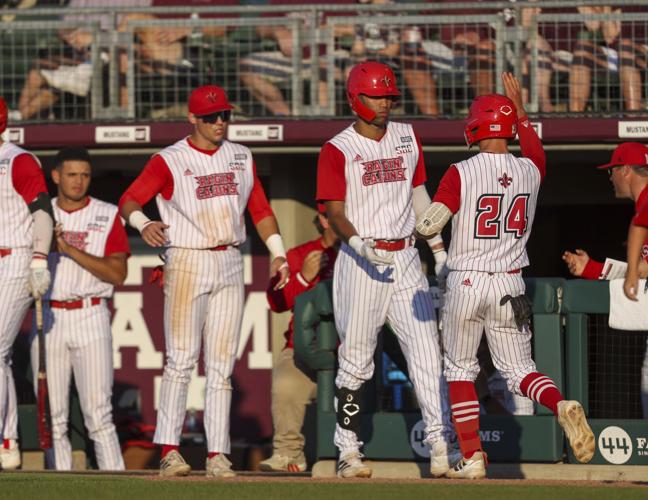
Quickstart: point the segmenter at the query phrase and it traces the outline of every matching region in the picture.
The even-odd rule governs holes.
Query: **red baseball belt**
[[[515,270],[508,271],[505,273],[510,274],[519,274],[521,271],[521,269],[513,269]],[[487,273],[492,276],[499,273],[489,272]]]
[[[7,257],[5,256],[11,255],[12,251],[12,249],[8,248],[0,248],[0,258]]]
[[[408,247],[413,245],[414,237],[409,237],[407,238],[398,239],[392,240],[374,240],[375,245],[374,248],[382,250],[391,251],[397,251],[402,250]]]
[[[91,297],[88,303],[85,299],[81,299],[73,301],[62,301],[50,300],[49,303],[50,308],[55,308],[60,309],[71,310],[98,305],[101,303],[102,299],[98,297]]]
[[[214,247],[207,249],[210,251],[222,251],[226,250],[230,248],[238,248],[238,246],[236,245],[222,245]]]

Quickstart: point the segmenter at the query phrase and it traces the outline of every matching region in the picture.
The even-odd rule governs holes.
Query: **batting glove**
[[[394,261],[393,254],[390,253],[385,256],[377,254],[373,247],[375,246],[375,242],[372,240],[364,240],[357,235],[353,235],[349,240],[349,245],[357,254],[366,259],[374,266],[383,265],[392,265]]]
[[[30,292],[35,299],[38,299],[46,293],[50,285],[51,279],[48,267],[47,260],[43,258],[33,258],[30,265],[30,274],[28,280],[28,287]]]

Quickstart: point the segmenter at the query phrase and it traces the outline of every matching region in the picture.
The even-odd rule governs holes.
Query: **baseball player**
[[[648,205],[648,147],[640,143],[632,142],[627,142],[619,145],[614,151],[610,162],[596,168],[607,170],[614,188],[616,198],[631,198],[635,203],[637,214],[633,220],[641,220],[642,208],[645,215]],[[587,252],[576,248],[575,252],[565,251],[562,257],[571,272],[574,276],[592,280],[604,280],[624,277],[628,264],[608,257],[604,263],[590,258]],[[641,257],[637,259],[638,263],[637,272],[638,278],[648,278],[648,236],[642,240]],[[644,418],[648,418],[648,351],[642,367],[642,402]]]
[[[98,465],[101,470],[124,470],[120,446],[112,417],[113,356],[110,317],[107,301],[111,298],[114,286],[124,283],[127,272],[127,259],[130,253],[127,235],[116,206],[87,195],[91,179],[91,158],[84,148],[61,150],[55,158],[52,179],[57,187],[57,197],[51,200],[55,218],[56,251],[49,255],[49,268],[53,277],[43,310],[43,329],[45,336],[49,399],[52,422],[52,436],[53,448],[46,453],[48,467],[60,470],[70,470],[72,466],[71,446],[68,435],[69,393],[72,374],[79,394],[82,412],[89,437],[93,440]],[[38,366],[38,344],[35,327],[32,333],[31,355],[32,366]],[[37,374],[34,369],[35,387]]]
[[[246,239],[244,212],[247,207],[257,231],[272,255],[271,275],[278,275],[276,288],[284,286],[288,278],[288,266],[276,219],[257,176],[252,154],[248,148],[225,140],[232,108],[222,87],[210,85],[196,88],[189,97],[189,122],[194,126],[192,134],[154,155],[120,200],[121,213],[141,234],[145,242],[154,247],[165,247],[164,313],[166,356],[154,442],[162,445],[161,476],[187,475],[191,468],[177,451],[186,409],[187,390],[192,371],[198,360],[202,340],[207,383],[204,418],[208,448],[206,467],[208,477],[232,477],[231,464],[224,454],[230,452],[229,419],[232,391],[230,380],[238,346],[244,299],[243,262],[239,247]],[[142,211],[142,207],[155,195],[161,221],[150,220]]]
[[[417,221],[416,230],[425,237],[437,234],[452,217],[452,236],[447,264],[450,270],[447,280],[447,294],[443,312],[444,324],[445,375],[448,381],[452,414],[463,457],[446,475],[451,478],[483,478],[487,462],[479,436],[479,408],[474,383],[479,370],[476,355],[482,334],[485,329],[494,364],[507,381],[509,390],[550,408],[558,417],[577,459],[582,462],[590,461],[594,453],[594,437],[579,402],[565,401],[552,379],[538,372],[531,356],[530,301],[524,294],[525,288],[520,269],[530,264],[525,248],[534,217],[539,187],[545,173],[545,154],[540,140],[527,119],[522,103],[520,83],[510,72],[502,75],[506,96],[493,94],[476,97],[471,105],[465,127],[467,145],[478,144],[479,153],[469,159],[451,166],[444,175],[430,206]],[[507,143],[518,131],[523,157],[518,159],[508,152]]]
[[[340,452],[337,473],[339,477],[371,477],[372,470],[361,459],[359,434],[362,405],[361,386],[374,375],[373,359],[378,333],[387,320],[396,335],[404,353],[426,426],[424,442],[431,446],[431,473],[436,476],[443,475],[460,456],[448,418],[445,382],[443,378],[435,312],[427,280],[422,271],[413,236],[415,219],[422,214],[430,201],[425,187],[426,173],[421,145],[411,125],[389,121],[390,111],[400,94],[393,71],[385,64],[369,61],[353,66],[347,81],[347,98],[357,117],[356,121],[325,144],[320,153],[318,165],[317,200],[325,202],[330,224],[343,243],[334,267],[333,290],[334,315],[341,342],[338,353],[339,366],[336,379],[337,422],[334,441]],[[432,242],[437,271],[441,272],[446,256],[440,236]]]
[[[32,299],[40,297],[48,290],[50,282],[47,260],[52,237],[53,224],[52,209],[40,163],[33,155],[13,144],[4,141],[0,137],[0,436],[0,464],[3,469],[16,469],[21,463],[18,446],[16,393],[11,368],[12,345],[19,331],[20,325]],[[0,96],[0,135],[5,131],[7,123],[7,105]]]
[[[274,430],[273,441],[273,456],[260,463],[261,470],[270,471],[302,472],[306,470],[307,464],[303,451],[304,445],[304,437],[301,432],[304,418],[306,405],[316,397],[317,387],[314,373],[294,358],[294,317],[292,315],[288,329],[285,333],[286,343],[274,364],[272,382],[272,414]],[[293,309],[296,296],[314,287],[321,280],[332,279],[333,267],[339,247],[339,239],[329,225],[324,205],[318,203],[318,214],[314,220],[321,237],[302,244],[289,250],[287,256],[290,273],[288,284],[282,289],[275,289],[276,279],[271,280],[267,292],[267,296],[272,312],[282,312]]]

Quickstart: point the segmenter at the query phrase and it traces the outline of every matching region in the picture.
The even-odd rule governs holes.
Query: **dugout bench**
[[[317,373],[316,437],[315,456],[317,460],[336,457],[333,437],[336,416],[334,404],[337,334],[334,323],[331,288],[331,281],[320,284],[297,297],[295,305],[295,354]],[[536,415],[531,416],[481,415],[481,433],[484,447],[492,462],[556,462],[562,460],[564,449],[562,430],[551,412],[543,407],[537,407]],[[369,459],[428,461],[430,452],[422,443],[424,426],[419,411],[398,412],[381,410],[379,406],[381,385],[381,376],[375,376],[364,385],[365,412],[362,417],[362,429],[360,439],[365,443],[364,452]],[[553,377],[561,391],[565,389],[565,356],[558,290],[565,284],[563,279],[527,279],[527,292],[533,301],[534,356],[539,370]],[[377,356],[375,373],[380,375],[382,356]]]

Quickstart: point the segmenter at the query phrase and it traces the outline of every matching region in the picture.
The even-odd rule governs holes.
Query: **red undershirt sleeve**
[[[24,153],[14,157],[12,168],[12,183],[16,191],[24,200],[28,206],[41,192],[48,193],[43,173],[37,160],[30,153]]]
[[[416,187],[425,183],[427,179],[426,174],[425,161],[421,143],[419,137],[415,135],[419,155],[418,160],[412,181],[412,186]]]
[[[127,234],[123,223],[119,214],[116,214],[113,224],[107,239],[104,252],[104,256],[109,256],[116,253],[125,253],[129,256],[131,253]]]
[[[541,176],[541,180],[544,179],[546,171],[546,157],[542,143],[535,130],[526,116],[518,120],[518,133],[521,151],[523,156],[531,160],[538,169]]]
[[[274,216],[274,212],[270,206],[263,188],[257,175],[255,163],[253,161],[253,177],[254,175],[253,187],[248,200],[247,207],[254,224],[256,224],[263,219],[269,216]]]
[[[162,155],[156,154],[151,158],[135,181],[132,183],[120,199],[119,204],[120,209],[127,200],[136,201],[140,206],[146,205],[153,197],[159,193],[166,199],[171,199],[173,194],[174,184],[173,177],[167,164]]]
[[[442,203],[448,207],[454,215],[459,210],[461,199],[461,178],[455,165],[451,165],[442,178],[432,201]]]
[[[317,190],[316,197],[317,201],[344,201],[346,194],[345,159],[343,153],[337,148],[330,143],[326,143],[321,149],[318,160],[317,175]]]

